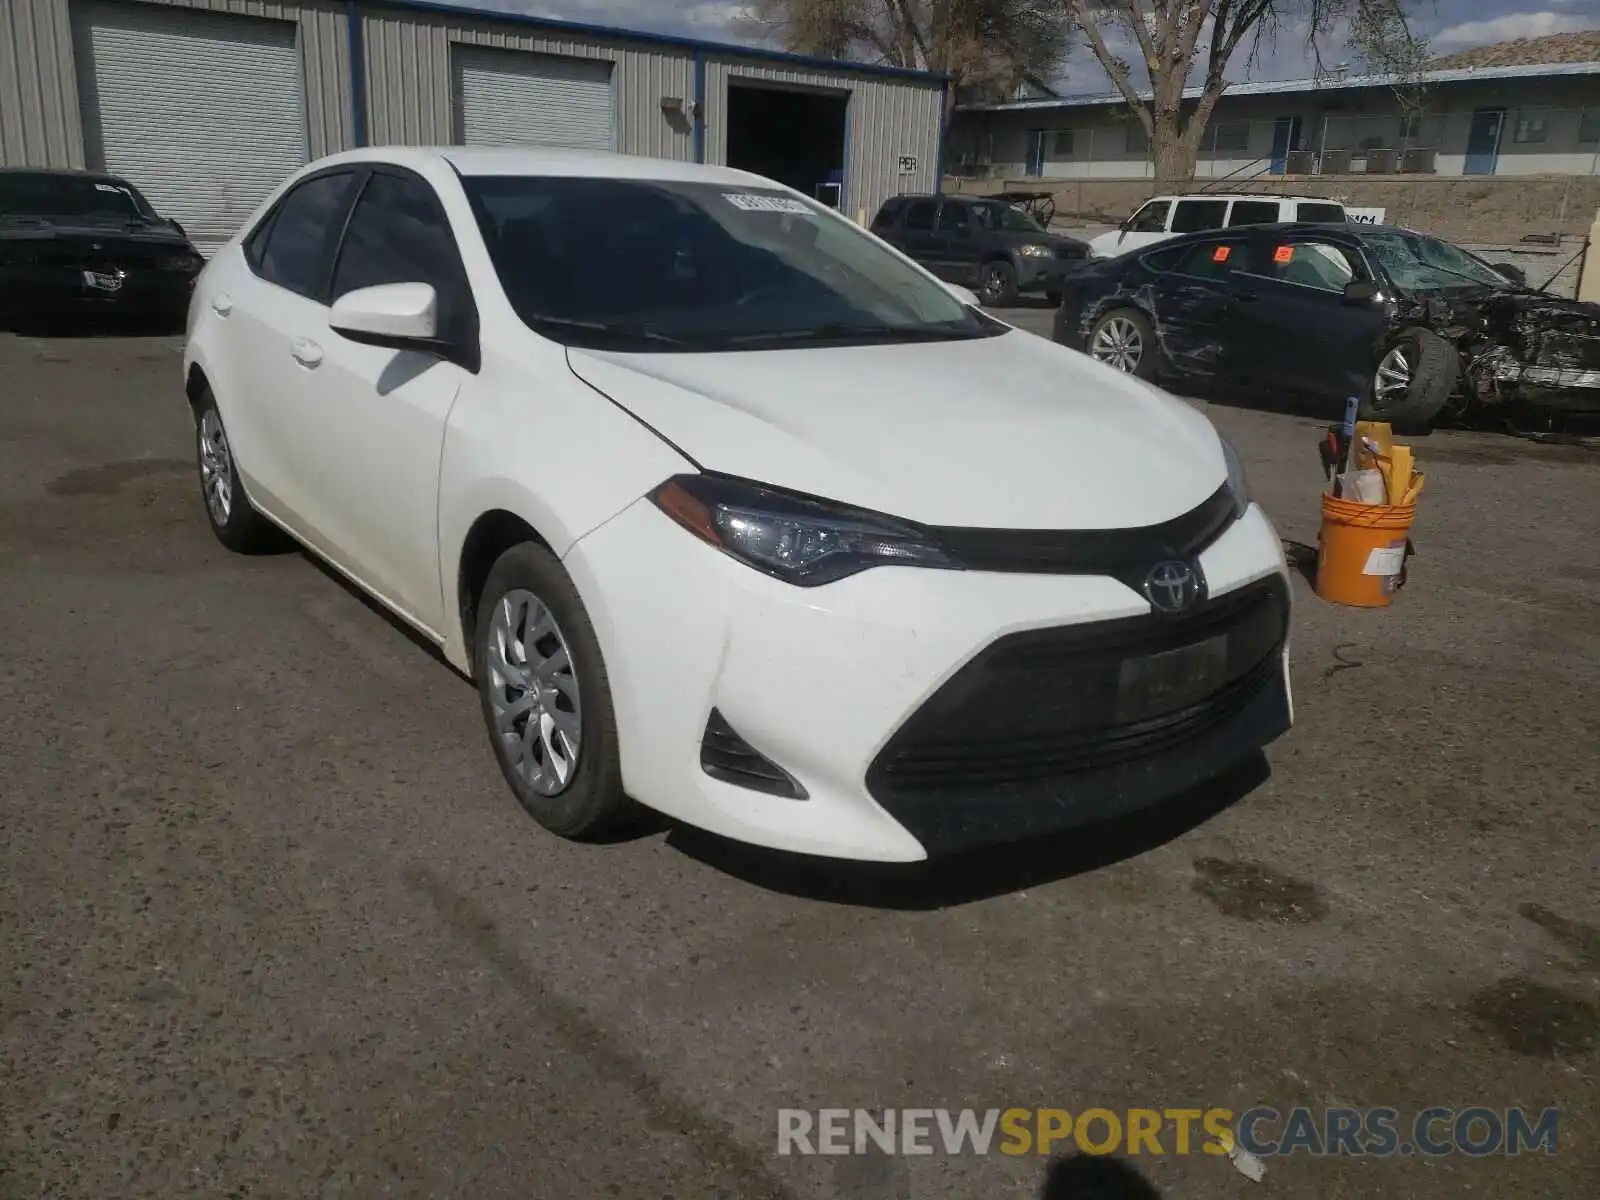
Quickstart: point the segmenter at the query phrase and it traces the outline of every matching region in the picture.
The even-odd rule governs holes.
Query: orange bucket
[[[1403,582],[1409,535],[1416,505],[1361,504],[1322,493],[1322,518],[1317,565],[1316,593],[1328,602],[1361,607],[1381,607],[1389,605]]]

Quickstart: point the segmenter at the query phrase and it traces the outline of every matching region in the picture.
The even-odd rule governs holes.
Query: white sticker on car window
[[[752,194],[724,193],[724,198],[736,207],[745,211],[802,214],[808,214],[812,211],[804,202],[798,199],[779,196]]]

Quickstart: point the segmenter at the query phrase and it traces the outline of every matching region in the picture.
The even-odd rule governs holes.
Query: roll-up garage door
[[[457,45],[453,49],[459,139],[466,145],[534,145],[609,151],[615,148],[611,65],[608,61],[543,55]]]
[[[92,3],[79,8],[76,28],[86,147],[90,164],[124,177],[145,193],[160,213],[180,221],[200,249],[209,253],[238,231],[255,207],[289,174],[307,161],[307,133],[300,57],[294,24],[130,3]]]

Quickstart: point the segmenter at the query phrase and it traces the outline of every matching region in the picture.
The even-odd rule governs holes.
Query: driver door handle
[[[233,308],[233,300],[226,294],[218,294],[211,301],[211,306],[218,315],[225,317],[229,315]]]
[[[301,338],[295,340],[291,345],[291,353],[297,362],[308,368],[314,368],[319,365],[323,358],[323,352],[322,347],[309,339]]]

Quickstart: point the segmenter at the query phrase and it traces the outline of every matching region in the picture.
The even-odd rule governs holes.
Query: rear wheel
[[[978,295],[983,304],[990,306],[1006,306],[1015,303],[1018,295],[1016,268],[1008,261],[1001,259],[983,264]]]
[[[238,475],[234,454],[213,396],[208,389],[196,404],[197,464],[207,519],[215,536],[228,549],[237,553],[252,554],[279,549],[286,543],[283,534],[253,507]]]
[[[1459,356],[1449,342],[1428,330],[1411,330],[1393,343],[1380,358],[1362,408],[1362,418],[1412,426],[1425,426],[1435,419],[1454,391],[1459,380]]]
[[[1103,315],[1094,322],[1088,341],[1088,351],[1092,358],[1139,378],[1151,378],[1155,372],[1157,355],[1153,330],[1144,315],[1133,309],[1117,309]]]

